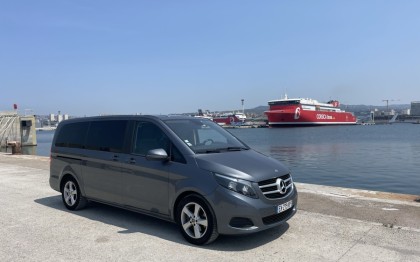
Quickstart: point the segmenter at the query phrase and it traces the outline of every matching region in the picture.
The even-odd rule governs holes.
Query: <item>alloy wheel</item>
[[[184,230],[186,234],[192,238],[199,239],[203,237],[207,231],[208,227],[208,218],[206,213],[202,206],[197,203],[193,202],[186,204],[182,210],[181,215],[181,223]]]
[[[74,182],[72,181],[67,181],[64,186],[63,192],[64,196],[64,199],[67,205],[71,207],[74,206],[77,200],[78,195],[77,188]]]

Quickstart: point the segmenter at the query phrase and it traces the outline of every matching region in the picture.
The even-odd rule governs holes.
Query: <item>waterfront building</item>
[[[59,110],[57,115],[53,114],[49,114],[49,118],[48,120],[50,121],[51,125],[56,125],[64,120],[68,120],[69,119],[69,115],[67,114],[61,114],[61,113]]]
[[[416,116],[420,116],[420,101],[415,101],[411,102],[411,109],[410,111],[411,115]]]
[[[402,115],[410,115],[411,113],[411,109],[409,108],[410,109],[405,109],[402,111]]]
[[[376,116],[394,116],[396,113],[394,109],[392,109],[389,111],[380,111],[377,109],[375,109],[374,114]]]

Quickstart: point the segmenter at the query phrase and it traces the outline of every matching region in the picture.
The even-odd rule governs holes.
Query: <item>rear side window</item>
[[[124,146],[125,136],[127,125],[127,120],[110,120],[108,121],[93,121],[90,126],[86,144],[86,148],[91,150],[95,150],[119,153],[123,151]]]
[[[84,148],[84,143],[86,135],[88,130],[89,124],[89,122],[80,122],[78,123],[72,123],[64,125],[60,130],[57,137],[55,144],[56,147],[61,147],[80,148]]]

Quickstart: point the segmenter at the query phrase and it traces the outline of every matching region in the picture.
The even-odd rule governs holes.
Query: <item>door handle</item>
[[[136,164],[136,160],[134,158],[130,158],[129,161],[130,164]]]
[[[118,155],[114,155],[112,159],[114,161],[119,161],[119,156]]]

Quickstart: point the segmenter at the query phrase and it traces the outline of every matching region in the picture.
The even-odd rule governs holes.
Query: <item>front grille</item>
[[[292,215],[294,207],[291,208],[281,213],[276,214],[262,218],[264,224],[267,225],[273,224],[279,222],[280,222],[287,219],[290,215]]]
[[[265,196],[269,199],[276,199],[284,197],[288,195],[293,189],[293,182],[290,174],[286,174],[286,175],[279,177],[266,180],[262,181],[258,183],[260,189]]]

